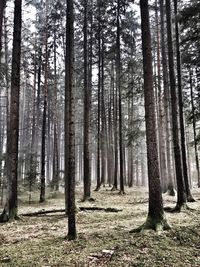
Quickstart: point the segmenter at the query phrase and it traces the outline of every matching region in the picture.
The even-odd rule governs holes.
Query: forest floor
[[[100,266],[131,266],[170,267],[181,266],[185,267],[190,266],[195,267],[200,266],[200,190],[194,190],[193,193],[197,201],[187,205],[194,210],[185,210],[177,214],[166,214],[168,221],[172,227],[170,230],[159,233],[152,231],[145,231],[141,233],[130,234],[129,231],[141,225],[146,220],[148,205],[148,195],[144,188],[136,188],[130,189],[126,188],[126,194],[122,196],[115,192],[111,192],[108,187],[102,189],[98,192],[92,192],[92,197],[96,200],[93,202],[81,202],[81,188],[78,187],[77,198],[77,207],[88,207],[92,206],[117,208],[123,210],[116,213],[112,212],[98,211],[77,211],[77,223],[78,239],[75,241],[66,241],[67,227],[67,219],[63,213],[56,213],[32,217],[27,217],[21,216],[20,220],[0,225],[0,267],[31,267]],[[36,202],[38,195],[34,194],[35,202],[29,206],[27,203],[28,196],[24,194],[20,196],[20,203],[19,214],[38,211],[64,208],[64,197],[61,193],[53,195],[47,199],[46,203],[41,205]],[[176,202],[176,198],[164,195],[164,199],[165,205],[173,207]]]

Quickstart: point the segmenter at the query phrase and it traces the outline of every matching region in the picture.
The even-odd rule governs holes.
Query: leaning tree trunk
[[[189,184],[188,171],[187,163],[186,150],[185,130],[184,120],[183,111],[183,104],[182,81],[181,62],[180,44],[179,35],[179,25],[177,20],[176,18],[175,24],[176,44],[176,54],[177,66],[178,86],[179,109],[180,132],[181,140],[182,163],[183,165],[183,174],[185,185],[187,200],[189,202],[194,202],[194,198],[192,196]],[[174,6],[175,18],[177,15],[177,0],[174,0]]]
[[[146,122],[147,153],[148,165],[149,192],[149,208],[147,220],[145,224],[140,228],[145,229],[153,229],[158,230],[162,229],[167,229],[168,225],[164,216],[163,203],[162,199],[161,186],[159,174],[158,151],[157,147],[156,128],[155,103],[153,84],[152,54],[151,53],[151,43],[150,26],[149,19],[148,0],[140,0],[141,18],[142,40],[143,63],[144,83],[145,112]]]
[[[72,240],[76,239],[77,235],[76,230],[76,219],[75,212],[76,214],[75,199],[75,101],[75,74],[74,67],[75,69],[74,54],[74,1],[72,0],[67,0],[67,11],[66,34],[66,59],[65,57],[66,64],[66,73],[65,96],[65,157],[65,183],[67,194],[67,204],[68,226],[68,234],[67,236],[68,240]]]
[[[18,206],[17,199],[18,174],[18,150],[19,128],[19,103],[20,81],[20,69],[21,47],[21,35],[22,13],[22,0],[15,0],[14,15],[14,23],[13,40],[12,61],[11,84],[11,90],[10,113],[10,124],[9,128],[10,132],[9,134],[8,153],[8,164],[9,168],[8,179],[8,186],[7,201],[3,212],[0,219],[2,221],[6,221],[16,219],[17,215],[17,210]]]
[[[166,0],[166,4],[167,26],[167,30],[168,52],[168,62],[169,66],[170,88],[171,97],[172,117],[172,121],[173,143],[174,148],[175,164],[176,173],[177,189],[177,204],[174,210],[175,211],[180,211],[182,206],[186,203],[185,183],[184,183],[182,166],[181,155],[180,143],[179,134],[178,111],[178,105],[176,88],[176,84],[174,66],[174,56],[173,47],[172,32],[171,11],[171,5],[170,0]]]

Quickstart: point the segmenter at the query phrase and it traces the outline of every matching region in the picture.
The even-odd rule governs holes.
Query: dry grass
[[[157,266],[183,266],[185,267],[190,266],[195,267],[200,266],[200,201],[188,205],[195,210],[186,210],[178,214],[167,214],[167,218],[172,227],[170,231],[163,232],[159,235],[152,231],[146,231],[142,233],[129,234],[129,230],[133,229],[142,224],[145,220],[148,207],[147,199],[148,195],[143,188],[137,189],[126,189],[126,195],[121,196],[116,192],[110,192],[109,188],[104,188],[99,192],[93,192],[93,196],[97,201],[83,203],[80,201],[81,197],[81,188],[78,188],[77,197],[77,206],[88,206],[111,207],[122,209],[124,210],[118,213],[94,212],[77,212],[77,222],[78,238],[76,241],[70,242],[65,239],[67,232],[67,218],[62,214],[54,214],[35,217],[30,218],[24,217],[19,221],[0,225],[0,266],[5,267],[51,267],[78,266]],[[22,199],[19,213],[41,210],[42,209],[58,209],[64,207],[64,201],[63,197],[60,193],[57,197],[49,198],[45,204],[39,205],[36,201],[30,206],[26,204],[26,196],[22,194],[21,199]],[[165,203],[171,206],[175,205],[175,198],[164,195]],[[196,190],[194,193],[196,198],[199,198],[200,191]],[[34,195],[35,201],[38,196]]]

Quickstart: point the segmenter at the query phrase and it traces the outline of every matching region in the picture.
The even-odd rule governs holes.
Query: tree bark
[[[177,17],[178,12],[177,11],[177,0],[174,0],[174,5],[175,21],[175,25],[176,45],[176,53],[177,67],[178,85],[178,89],[179,109],[179,116],[180,126],[181,146],[182,157],[183,171],[183,176],[185,184],[186,193],[187,201],[190,202],[194,202],[194,199],[191,192],[189,184],[188,171],[187,163],[186,150],[185,131],[184,119],[183,114],[183,101],[182,84],[182,80],[181,61],[180,44],[179,29],[179,25],[176,17]]]
[[[1,221],[5,221],[12,220],[17,218],[18,207],[17,198],[18,174],[18,150],[19,128],[19,102],[20,82],[21,44],[21,36],[22,14],[22,0],[15,0],[14,13],[14,23],[13,40],[12,61],[11,84],[11,91],[10,114],[10,122],[9,131],[10,129],[8,148],[8,165],[10,170],[8,177],[8,190],[7,201],[3,212],[0,219]]]
[[[168,62],[169,66],[170,88],[171,97],[172,117],[172,121],[173,143],[174,148],[175,164],[176,173],[177,189],[177,203],[176,207],[174,211],[180,211],[182,206],[186,203],[185,182],[184,184],[183,173],[181,158],[181,152],[179,134],[178,112],[178,105],[176,87],[174,61],[173,43],[172,38],[172,32],[171,11],[171,5],[170,0],[166,0],[166,4],[167,26],[167,30],[168,52]]]
[[[67,236],[68,240],[72,240],[76,239],[77,235],[76,230],[76,219],[75,212],[76,214],[75,199],[75,101],[75,75],[74,44],[74,0],[67,0],[67,6],[66,29],[66,59],[65,57],[66,65],[66,73],[65,96],[65,183],[67,194],[67,203],[68,225],[68,234]]]
[[[142,40],[143,63],[144,87],[145,109],[146,127],[147,149],[148,168],[149,190],[149,208],[147,220],[145,224],[140,228],[145,229],[152,229],[157,230],[164,229],[168,229],[168,225],[164,217],[164,213],[159,172],[158,153],[156,135],[156,130],[155,101],[153,85],[153,73],[152,64],[151,43],[150,26],[149,19],[148,0],[140,0],[141,18]]]

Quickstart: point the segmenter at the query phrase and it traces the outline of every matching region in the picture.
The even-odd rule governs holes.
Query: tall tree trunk
[[[6,6],[6,0],[1,0],[0,3],[0,67],[1,65],[2,49],[2,38],[3,26],[3,22],[4,10]]]
[[[66,37],[66,74],[65,97],[65,183],[67,194],[67,204],[68,226],[68,234],[67,236],[68,240],[72,240],[76,239],[77,235],[76,230],[76,219],[75,212],[76,214],[75,199],[75,74],[74,67],[75,69],[74,54],[74,0],[67,0]]]
[[[111,190],[114,191],[118,189],[118,92],[117,85],[115,89],[113,86],[113,117],[114,135],[114,177],[113,186]]]
[[[59,162],[58,143],[59,143],[58,136],[58,110],[57,112],[58,107],[57,90],[58,92],[57,77],[57,57],[56,36],[56,27],[54,24],[54,105],[53,109],[54,131],[53,152],[53,169],[52,182],[51,189],[54,190],[54,188],[57,192],[59,189]]]
[[[45,164],[46,144],[46,130],[47,110],[47,104],[48,84],[48,18],[47,14],[48,10],[48,0],[46,0],[45,5],[46,5],[45,22],[45,60],[44,87],[44,98],[43,111],[42,128],[42,132],[41,151],[41,172],[40,183],[41,181],[40,188],[40,198],[39,202],[42,203],[45,201],[45,193],[46,189],[45,180]]]
[[[159,28],[158,9],[157,0],[156,1],[156,23],[157,51],[157,69],[158,75],[157,79],[158,87],[158,115],[159,113],[158,119],[158,123],[159,141],[160,161],[160,167],[162,182],[162,188],[165,193],[167,190],[167,178],[168,180],[167,173],[166,154],[166,145],[164,135],[164,123],[163,104],[163,100],[161,86],[161,68],[160,49],[160,39]]]
[[[95,191],[97,191],[99,190],[101,186],[100,167],[100,128],[101,110],[101,29],[100,18],[101,14],[100,10],[101,0],[99,0],[97,1],[98,9],[98,113],[97,134],[97,183]]]
[[[116,75],[118,92],[119,94],[119,149],[120,169],[120,193],[122,194],[126,193],[124,191],[124,167],[123,148],[123,142],[122,123],[122,110],[121,87],[121,57],[120,38],[121,34],[120,23],[120,8],[121,4],[120,0],[118,0],[117,5],[117,31],[116,50],[116,70],[117,74]]]
[[[174,54],[173,49],[172,32],[171,11],[171,5],[170,0],[166,0],[166,5],[167,25],[167,29],[168,51],[168,60],[169,66],[170,88],[171,97],[172,115],[172,120],[173,142],[174,149],[175,163],[176,174],[177,188],[177,204],[174,210],[175,211],[180,211],[182,206],[186,203],[185,183],[184,183],[182,166],[181,157],[180,141],[179,136],[178,112],[178,105],[176,89],[175,73],[174,68]]]
[[[161,43],[162,63],[163,77],[164,95],[164,99],[165,119],[166,141],[166,151],[167,167],[168,177],[167,181],[168,185],[168,190],[169,194],[174,196],[175,195],[174,188],[174,184],[172,174],[172,162],[171,151],[170,130],[170,102],[169,83],[168,74],[167,63],[167,59],[165,45],[166,47],[165,36],[165,24],[164,7],[163,0],[160,0],[160,8],[161,28]]]
[[[88,1],[84,0],[84,25],[83,29],[84,35],[84,153],[83,157],[84,163],[84,173],[83,177],[84,187],[84,193],[83,200],[86,200],[90,198],[91,190],[91,179],[90,160],[89,143],[90,123],[90,99],[89,90],[88,63]]]
[[[15,0],[14,13],[14,23],[13,40],[12,61],[11,84],[11,93],[10,116],[10,122],[9,131],[10,129],[8,148],[8,163],[9,167],[8,184],[8,192],[7,201],[3,212],[0,217],[0,221],[5,221],[9,220],[16,219],[18,206],[17,199],[18,174],[18,150],[19,128],[19,102],[20,80],[20,69],[21,47],[21,35],[22,13],[22,0]]]
[[[141,18],[142,40],[143,63],[144,83],[145,112],[146,122],[147,153],[148,165],[149,192],[149,208],[148,215],[146,223],[142,227],[142,229],[156,229],[154,230],[166,229],[169,227],[164,216],[163,204],[162,197],[160,179],[159,174],[158,153],[157,146],[156,133],[155,102],[153,86],[153,73],[152,64],[151,43],[150,26],[149,19],[148,0],[140,0]]]
[[[194,103],[194,97],[193,88],[192,75],[192,71],[190,68],[189,72],[190,82],[190,89],[191,103],[192,111],[192,115],[193,121],[192,119],[193,127],[194,141],[195,155],[195,159],[197,175],[198,187],[200,187],[200,174],[199,159],[197,143],[197,140],[196,125],[195,108]]]
[[[179,109],[179,116],[180,126],[181,146],[182,158],[183,170],[183,174],[185,185],[187,200],[189,202],[194,202],[194,198],[192,196],[189,184],[188,171],[187,163],[186,150],[185,131],[184,119],[183,114],[183,110],[182,81],[181,62],[180,44],[179,31],[179,26],[178,22],[176,18],[175,23],[176,44],[176,53],[177,67],[178,85],[178,89]],[[174,0],[174,9],[175,17],[178,17],[177,16],[178,12],[177,11],[177,0]]]

